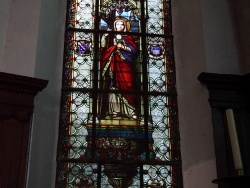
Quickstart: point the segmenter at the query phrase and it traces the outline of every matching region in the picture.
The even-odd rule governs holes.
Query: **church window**
[[[171,0],[68,0],[65,36],[65,45],[61,101],[61,107],[57,159],[57,172],[56,187],[79,188],[137,188],[141,187],[150,188],[173,188],[182,187],[181,166],[177,109],[177,96],[175,86],[175,71],[171,22]]]

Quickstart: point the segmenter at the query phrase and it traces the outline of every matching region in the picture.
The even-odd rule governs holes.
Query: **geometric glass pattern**
[[[56,187],[60,188],[64,187],[75,188],[79,187],[112,188],[164,187],[171,188],[182,187],[181,162],[180,154],[177,103],[177,95],[175,85],[175,71],[171,17],[171,0],[68,0],[65,35],[64,58],[62,82],[60,121],[57,155],[57,172]]]

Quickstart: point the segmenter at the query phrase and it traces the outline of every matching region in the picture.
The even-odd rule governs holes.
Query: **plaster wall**
[[[36,45],[38,30],[38,24],[40,8],[40,0],[35,0],[31,1],[27,0],[8,0],[3,4],[4,6],[1,5],[1,9],[6,9],[0,14],[4,14],[2,18],[3,24],[1,31],[4,38],[1,37],[0,44],[1,53],[0,70],[4,72],[17,74],[27,76],[34,76],[34,72],[36,53]]]
[[[176,67],[178,100],[179,121],[181,144],[181,148],[183,168],[183,180],[184,188],[196,188],[200,187],[207,188],[217,187],[211,181],[216,178],[215,161],[215,157],[213,145],[211,114],[209,105],[207,100],[208,96],[207,90],[198,82],[197,77],[200,73],[207,70],[206,54],[204,36],[204,31],[202,21],[201,2],[198,0],[187,1],[172,1],[174,43]],[[208,171],[203,169],[210,169]]]
[[[4,48],[5,39],[8,25],[8,22],[10,14],[10,10],[11,0],[1,0],[0,13],[0,71],[2,71],[2,64],[3,64],[2,60],[2,56]]]
[[[56,171],[56,162],[57,140],[59,120],[60,95],[61,89],[61,83],[63,59],[64,33],[66,12],[66,5],[67,1],[57,0],[53,1],[49,0],[43,0],[41,3],[40,17],[39,22],[39,30],[37,39],[36,56],[35,62],[36,60],[34,75],[39,78],[49,80],[48,87],[38,95],[35,105],[32,139],[30,160],[28,180],[28,184],[27,188],[51,188],[55,187]]]
[[[204,34],[205,57],[206,57],[207,72],[219,73],[230,74],[240,74],[239,53],[238,39],[236,33],[235,21],[234,17],[234,13],[231,1],[227,0],[208,0],[210,1],[205,0],[201,0],[202,21]]]
[[[250,52],[249,54],[250,48],[250,34],[249,36],[250,30],[250,5],[249,0],[231,0],[233,1],[233,5],[235,9],[235,13],[236,19],[235,19],[238,37],[239,37],[239,42],[240,48],[239,48],[241,71],[242,74],[246,74],[250,72]]]

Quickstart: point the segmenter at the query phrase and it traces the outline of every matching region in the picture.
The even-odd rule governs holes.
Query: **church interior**
[[[249,187],[250,183],[250,126],[250,52],[250,2],[246,0],[188,0],[172,0],[171,5],[174,55],[176,71],[176,82],[181,161],[182,165],[182,188],[210,188]],[[64,38],[67,0],[57,0],[1,0],[0,13],[0,117],[0,149],[5,152],[0,152],[0,187],[41,188],[55,188],[57,160],[56,162],[59,124],[60,103],[64,49]],[[233,122],[234,139],[227,130],[228,122]]]

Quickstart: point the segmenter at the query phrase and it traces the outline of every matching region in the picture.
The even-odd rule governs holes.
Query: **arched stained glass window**
[[[177,117],[177,108],[175,82],[175,75],[171,23],[170,0],[68,0],[65,36],[65,52],[62,88],[61,110],[57,160],[57,174],[56,187],[83,188],[120,188],[159,187],[170,188],[182,187],[181,166]]]

